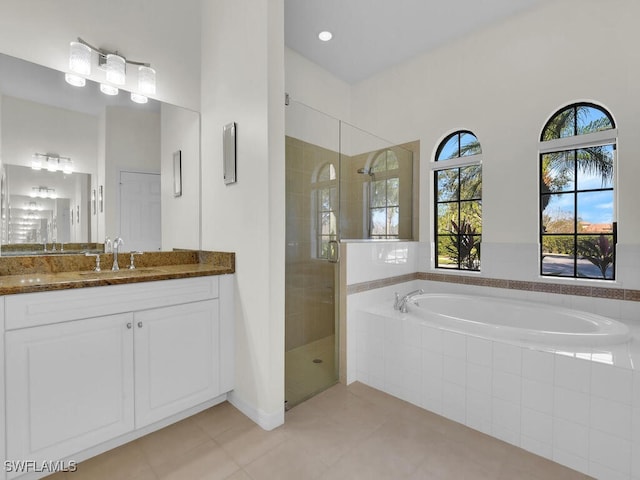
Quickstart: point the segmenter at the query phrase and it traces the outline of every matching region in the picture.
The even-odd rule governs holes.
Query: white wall
[[[200,71],[200,0],[121,0],[106,2],[99,0],[3,0],[0,4],[0,52],[34,62],[61,71],[68,71],[69,43],[79,37],[99,48],[120,51],[127,59],[149,63],[157,70],[157,93],[154,98],[195,110],[199,109]],[[137,73],[130,76],[125,90],[137,91]],[[104,73],[94,68],[90,78],[98,81],[104,78]]]
[[[330,73],[291,49],[285,47],[285,89],[290,97],[290,103],[285,110],[287,119],[286,126],[286,135],[334,151],[339,151],[340,145],[340,125],[339,120],[348,120],[350,115],[350,86]]]
[[[199,249],[200,244],[200,117],[198,113],[193,111],[175,107],[167,104],[161,104],[161,133],[162,231],[162,250],[169,250],[179,248]],[[181,197],[175,197],[173,193],[174,172],[173,167],[173,153],[181,150],[182,176],[183,189]]]
[[[160,113],[121,107],[107,107],[106,111],[105,134],[105,222],[106,226],[105,235],[113,238],[120,235],[119,214],[119,178],[121,170],[146,173],[160,173],[161,167]]]
[[[237,374],[233,401],[266,428],[273,428],[284,420],[284,192],[284,49],[283,0],[120,0],[106,4],[98,0],[7,0],[0,3],[0,52],[63,71],[67,69],[69,42],[79,36],[99,47],[117,49],[129,58],[150,62],[157,70],[158,93],[154,98],[202,112],[202,175],[204,188],[202,194],[202,248],[236,252]],[[231,121],[238,122],[238,184],[225,186],[222,181],[222,126]],[[107,149],[106,162],[113,156],[113,138],[107,130],[98,140]],[[106,228],[100,227],[99,236],[114,235],[114,226],[108,222]],[[113,172],[96,185],[114,181]],[[99,120],[106,126],[108,117]]]
[[[284,117],[284,57],[283,0],[204,0],[202,16],[202,180],[202,246],[206,250],[236,251],[236,382],[231,401],[262,426],[270,430],[284,421],[284,276],[285,220]],[[223,126],[232,121],[237,122],[237,183],[225,186],[223,182],[222,141]]]
[[[352,90],[352,119],[355,124],[398,141],[421,140],[420,239],[430,239],[432,200],[429,163],[438,144],[446,134],[462,128],[474,131],[483,147],[483,274],[492,277],[534,280],[538,278],[538,161],[537,141],[542,128],[549,116],[566,104],[582,100],[599,102],[612,112],[619,128],[618,201],[619,239],[617,285],[627,288],[640,288],[640,218],[637,214],[640,146],[636,133],[640,128],[640,116],[636,113],[640,98],[640,54],[634,46],[640,41],[636,20],[640,14],[640,3],[634,0],[597,1],[593,0],[562,0],[546,4],[452,44],[386,71],[354,86]],[[420,264],[423,271],[431,268],[428,244]]]
[[[52,153],[71,158],[74,163],[74,171],[96,175],[96,158],[98,150],[98,117],[16,98],[4,95],[2,112],[0,122],[3,126],[1,141],[3,148],[3,158],[5,163],[30,167],[33,153]]]

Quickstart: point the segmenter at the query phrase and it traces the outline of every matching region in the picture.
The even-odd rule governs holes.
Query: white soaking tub
[[[626,342],[631,338],[628,326],[619,321],[596,314],[538,303],[500,298],[455,294],[424,293],[415,297],[408,304],[408,316],[421,321],[431,322],[446,330],[488,338],[553,346],[563,345],[592,347]]]

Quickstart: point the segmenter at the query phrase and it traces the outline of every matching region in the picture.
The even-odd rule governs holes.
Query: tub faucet
[[[123,241],[120,237],[116,237],[113,241],[113,260],[112,271],[119,271],[118,258],[118,254],[119,248],[123,245]]]
[[[415,297],[424,293],[424,289],[418,289],[407,294],[401,297],[396,293],[396,299],[394,305],[394,309],[398,310],[402,313],[407,313],[408,311],[407,305],[409,301],[413,301],[414,297]]]

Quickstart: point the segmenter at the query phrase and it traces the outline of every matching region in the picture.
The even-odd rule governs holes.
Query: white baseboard
[[[235,391],[228,392],[227,400],[235,407],[257,424],[263,429],[269,431],[274,429],[284,424],[284,404],[279,412],[267,413],[256,408],[246,402],[237,395]]]

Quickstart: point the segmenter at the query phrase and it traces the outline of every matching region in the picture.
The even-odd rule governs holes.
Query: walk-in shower
[[[346,239],[405,239],[412,238],[413,220],[413,154],[411,150],[391,143],[294,100],[290,99],[286,112],[286,229],[285,304],[285,398],[289,408],[339,381],[339,253],[340,243]]]

